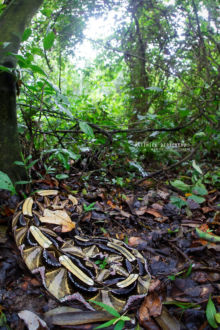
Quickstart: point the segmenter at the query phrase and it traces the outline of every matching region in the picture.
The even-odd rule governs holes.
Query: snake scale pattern
[[[66,194],[57,190],[40,190],[32,196],[27,198],[19,204],[13,218],[12,227],[16,243],[21,253],[23,259],[29,270],[33,273],[39,273],[43,284],[47,291],[55,297],[61,302],[76,300],[81,302],[90,309],[94,310],[88,302],[89,298],[90,299],[105,303],[113,307],[120,312],[128,309],[134,300],[144,297],[147,294],[150,282],[150,275],[147,269],[147,263],[145,258],[135,249],[128,246],[123,242],[115,239],[108,238],[79,236],[75,234],[71,235],[74,231],[77,205],[78,201],[74,196]],[[104,267],[100,266],[104,263]]]

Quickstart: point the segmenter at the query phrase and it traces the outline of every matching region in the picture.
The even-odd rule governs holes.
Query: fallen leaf
[[[132,246],[137,246],[141,244],[145,243],[147,242],[139,237],[130,237],[129,240],[128,245],[134,247]]]
[[[202,207],[202,210],[205,215],[207,213],[213,211],[213,209],[209,207]]]
[[[62,227],[62,232],[68,232],[75,228],[75,224],[71,219],[65,210],[61,211],[62,210],[58,210],[52,211],[48,209],[45,209],[44,212],[43,217],[41,217],[39,218],[42,223],[48,223],[52,224],[61,225]]]
[[[28,329],[29,330],[48,329],[47,324],[40,318],[34,313],[30,311],[26,310],[24,310],[20,312],[19,311],[18,315],[25,323]]]
[[[158,193],[157,194],[163,199],[166,200],[169,196],[170,194],[167,192],[160,190],[156,192]]]
[[[146,213],[153,215],[155,217],[160,218],[162,216],[159,212],[154,209],[149,208],[149,209],[146,210]]]
[[[164,206],[158,203],[154,203],[153,205],[152,203],[152,208],[159,211],[162,211],[163,207]]]

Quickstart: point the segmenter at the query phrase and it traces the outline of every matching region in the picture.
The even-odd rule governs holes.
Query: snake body
[[[89,308],[94,309],[88,302],[89,299],[105,303],[113,307],[119,311],[124,311],[130,307],[131,303],[135,300],[143,297],[147,294],[150,282],[150,275],[147,269],[147,263],[144,257],[135,249],[128,246],[123,242],[115,239],[108,238],[79,236],[75,234],[71,236],[66,232],[73,230],[75,225],[73,220],[76,214],[77,200],[74,196],[65,194],[56,190],[42,190],[29,197],[19,204],[13,218],[12,227],[17,246],[21,252],[22,257],[29,270],[33,273],[39,273],[43,284],[47,291],[61,302],[76,300],[80,301]]]

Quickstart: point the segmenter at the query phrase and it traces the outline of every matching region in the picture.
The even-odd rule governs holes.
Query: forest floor
[[[30,190],[43,189],[59,189],[73,192],[74,196],[83,204],[87,206],[80,216],[79,226],[86,235],[112,237],[124,241],[137,249],[146,257],[152,280],[149,293],[140,306],[134,312],[140,327],[127,321],[125,329],[184,329],[197,330],[212,329],[213,323],[213,313],[219,312],[220,298],[220,245],[218,241],[220,233],[220,214],[217,207],[220,197],[219,192],[211,187],[203,203],[199,204],[192,200],[188,200],[186,206],[179,208],[170,202],[170,197],[175,196],[186,201],[186,196],[179,190],[168,184],[167,178],[148,179],[135,187],[132,183],[125,188],[108,184],[100,183],[97,177],[91,176],[85,184],[78,174],[72,174],[69,178],[60,182],[48,176],[47,179],[34,182]],[[10,196],[7,191],[0,191],[0,329],[14,329],[19,330],[26,329],[23,321],[18,315],[21,311],[28,310],[40,315],[61,305],[57,301],[47,294],[39,280],[28,271],[21,258],[13,238],[10,224],[18,202],[22,199],[21,195]],[[71,329],[93,329],[96,325],[89,324],[85,325],[72,326]],[[68,329],[68,326],[50,326],[49,329]],[[26,190],[26,196],[32,191]],[[45,329],[42,325],[37,329]],[[175,172],[169,178],[175,177]]]

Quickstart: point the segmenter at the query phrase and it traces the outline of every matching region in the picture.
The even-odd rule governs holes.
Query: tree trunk
[[[17,127],[16,104],[16,79],[14,74],[3,71],[0,71],[0,150],[0,170],[8,174],[12,181],[15,182],[21,179],[26,179],[26,174],[25,169],[14,164],[14,162],[21,159],[21,151],[18,138]],[[7,67],[12,69],[16,67],[16,57],[9,53],[17,54],[20,47],[22,36],[27,25],[30,23],[31,19],[37,11],[40,6],[43,2],[43,0],[12,0],[0,17],[0,65]]]

